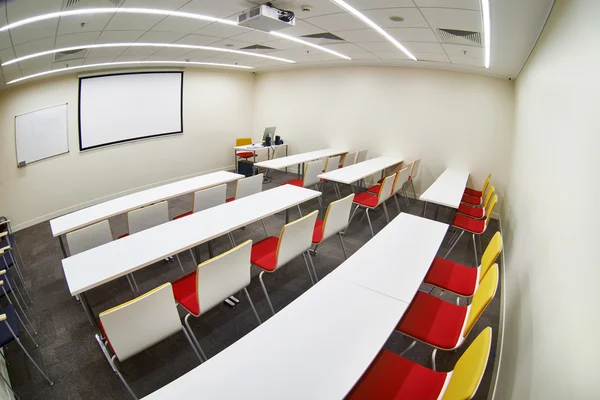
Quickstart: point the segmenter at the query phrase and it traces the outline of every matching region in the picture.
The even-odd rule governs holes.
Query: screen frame
[[[183,132],[183,111],[184,105],[183,101],[184,95],[184,71],[144,71],[140,72],[128,72],[114,73],[90,76],[83,77],[79,77],[78,94],[78,130],[79,150],[84,151],[130,142],[165,136],[169,135],[182,134]],[[81,99],[82,81],[85,79],[91,79],[111,76],[130,75],[139,75],[142,74],[181,74],[180,103],[180,131],[175,131],[149,135],[145,136],[105,143],[93,146],[83,147],[82,143],[81,120]]]

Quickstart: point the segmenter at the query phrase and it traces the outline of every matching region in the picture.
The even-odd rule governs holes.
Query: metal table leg
[[[209,257],[212,258],[214,257],[213,249],[212,245],[212,241],[209,240],[208,243]]]
[[[426,203],[425,201],[423,211],[423,215],[421,216],[425,217],[426,208],[427,206],[427,201]]]
[[[68,257],[66,249],[64,242],[63,237],[61,234],[58,238],[63,255],[63,258],[67,258]]]
[[[98,328],[90,306],[88,302],[84,292],[83,292],[79,294],[79,298],[87,317],[92,327]]]

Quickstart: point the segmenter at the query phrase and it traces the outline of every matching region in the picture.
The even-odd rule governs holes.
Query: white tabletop
[[[319,196],[320,192],[290,185],[285,185],[199,212],[186,217],[163,224],[86,251],[62,260],[63,269],[71,294],[75,295],[130,273],[168,257],[223,235],[229,232]]]
[[[458,209],[466,186],[469,173],[464,171],[449,169],[448,167],[436,180],[419,198],[420,200],[453,208]]]
[[[286,143],[282,144],[273,144],[269,146],[264,146],[260,143],[256,143],[256,144],[245,145],[241,146],[235,146],[234,149],[237,150],[244,151],[242,150],[250,151],[254,151],[264,149],[272,149],[280,147],[287,146],[287,144]]]
[[[390,157],[383,156],[371,159],[346,167],[319,175],[319,178],[340,183],[350,184],[365,178],[392,166],[401,163],[403,160],[397,157]]]
[[[304,163],[311,161],[343,154],[347,153],[347,150],[331,149],[324,149],[320,150],[283,157],[277,158],[272,160],[255,163],[255,166],[270,169],[280,169]]]
[[[282,310],[241,339],[204,363],[144,399],[153,400],[194,399],[230,399],[293,400],[342,399],[353,387],[378,353],[399,321],[408,305],[402,302],[350,283],[326,277]]]
[[[350,281],[385,295],[404,302],[410,303],[420,286],[440,246],[448,228],[446,224],[405,213],[401,213],[383,229],[328,276]]]
[[[154,203],[176,197],[188,193],[225,183],[234,181],[244,177],[243,175],[225,171],[216,172],[187,179],[167,184],[121,197],[61,216],[50,221],[52,233],[54,237],[64,234],[99,221]]]

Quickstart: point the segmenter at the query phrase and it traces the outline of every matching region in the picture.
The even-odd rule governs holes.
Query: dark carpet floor
[[[58,241],[51,236],[49,223],[45,222],[15,233],[25,263],[24,272],[26,283],[35,301],[27,311],[38,333],[35,338],[40,348],[35,349],[30,339],[24,335],[21,340],[55,383],[51,388],[14,342],[6,351],[6,357],[10,364],[8,368],[13,387],[21,398],[46,400],[57,399],[126,399],[130,396],[105,359],[93,337],[94,333],[80,305],[69,294],[61,266],[61,252]],[[198,361],[182,334],[172,337],[122,363],[122,372],[138,396],[142,397],[169,383],[198,365]],[[255,328],[257,323],[248,302],[243,300],[234,310],[222,304],[199,318],[190,320],[192,327],[208,357],[214,356]],[[276,310],[280,310],[312,286],[301,257],[297,258],[275,274],[268,276],[265,281]],[[496,296],[474,328],[465,344],[456,352],[438,352],[437,359],[438,370],[450,371],[464,350],[484,327],[491,326],[494,334],[491,354],[483,380],[475,399],[487,398],[494,362],[500,305],[500,289]],[[86,293],[95,314],[131,299],[132,295],[126,279],[118,279]],[[141,291],[145,292],[167,281],[174,281],[182,275],[176,263],[160,262],[135,273]],[[320,246],[314,261],[319,277],[323,277],[343,262],[343,256],[338,240],[331,239]],[[366,221],[356,217],[346,232],[345,241],[350,256],[371,238]],[[469,235],[464,235],[450,256],[451,260],[474,266],[473,246]],[[256,275],[248,289],[263,322],[271,315]],[[234,232],[237,243],[250,239],[259,240],[265,236],[260,222]],[[407,354],[407,358],[430,367],[430,347],[419,344]],[[187,196],[169,201],[171,217],[190,209],[192,196]],[[399,354],[411,341],[393,332],[385,347]],[[283,212],[265,220],[270,235],[278,235],[285,221]],[[126,216],[118,216],[110,220],[114,238],[126,232]],[[412,200],[410,208],[401,200],[402,212],[421,215],[424,206],[421,202]],[[376,234],[386,224],[382,210],[371,214]],[[482,239],[484,248],[498,228],[498,222],[493,219]],[[293,174],[275,173],[273,182],[263,186],[265,190],[289,179]],[[229,249],[230,245],[226,237],[215,240],[215,255]],[[195,267],[188,251],[180,255],[186,271],[192,272]],[[455,211],[440,208],[438,220],[449,222]],[[317,199],[302,205],[303,214],[318,208]],[[325,191],[325,205],[336,198],[331,184]],[[393,219],[397,213],[395,204],[391,200],[388,208]],[[438,254],[442,257],[447,249],[448,235]],[[208,259],[207,245],[201,245],[202,259]],[[427,210],[427,217],[433,218],[436,208],[431,206]],[[290,210],[291,218],[297,218],[297,210]],[[349,193],[350,189],[346,186],[341,192]],[[453,297],[444,295],[448,301],[454,301]],[[228,193],[232,194],[233,186],[229,186]]]

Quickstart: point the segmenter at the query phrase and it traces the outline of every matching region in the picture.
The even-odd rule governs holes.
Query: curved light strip
[[[340,0],[330,0],[332,1],[353,15],[365,23],[385,38],[406,55],[413,60],[417,62],[417,58],[395,39],[367,17],[344,1]]]
[[[484,64],[485,68],[490,68],[491,36],[490,8],[489,0],[481,0],[483,15],[484,37],[484,43],[485,59]]]
[[[296,63],[295,61],[277,57],[243,51],[223,48],[202,46],[193,45],[177,44],[147,43],[109,43],[105,44],[99,44],[83,45],[51,50],[28,55],[5,62],[0,66],[5,66],[23,61],[28,59],[35,58],[60,52],[85,49],[121,47],[156,47],[177,48],[181,48],[197,50],[206,50],[232,53],[263,58],[271,59],[288,63]]]
[[[87,9],[82,9],[50,13],[36,16],[22,20],[6,25],[0,28],[0,32],[37,22],[55,18],[82,15],[109,13],[126,13],[158,15],[179,17],[220,23],[237,26],[237,22],[193,13],[157,9],[135,8],[89,8]]]
[[[129,61],[127,62],[116,62],[93,64],[70,67],[46,71],[19,78],[6,83],[7,85],[29,79],[37,77],[66,71],[79,69],[100,67],[109,66],[144,64],[175,64],[196,65],[211,66],[228,67],[246,69],[252,69],[252,67],[239,65],[204,62],[169,61]]]
[[[298,38],[280,33],[276,31],[270,31],[269,33],[275,36],[285,39],[300,43],[311,47],[316,48],[339,57],[347,60],[351,60],[351,58],[342,54],[329,49],[309,42]]]

